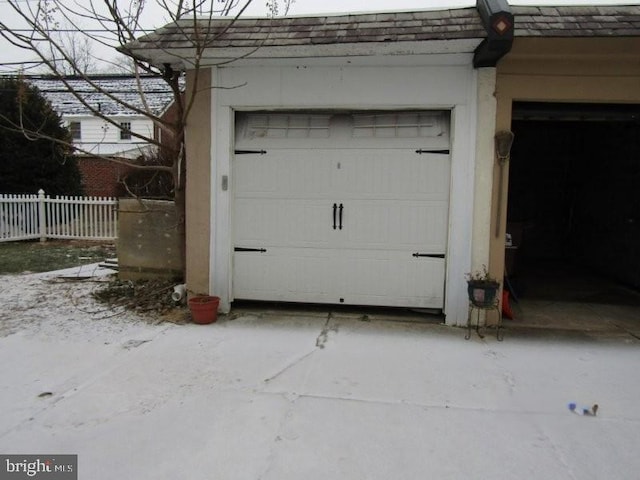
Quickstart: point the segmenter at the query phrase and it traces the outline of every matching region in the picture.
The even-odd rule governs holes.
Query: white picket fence
[[[57,196],[53,198],[40,189],[37,195],[18,195],[0,194],[0,242],[33,239],[39,239],[44,242],[47,238],[64,239],[113,240],[117,239],[117,210],[118,202],[116,198],[96,197]]]

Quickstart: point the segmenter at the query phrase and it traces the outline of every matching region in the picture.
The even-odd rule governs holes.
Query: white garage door
[[[235,299],[437,308],[443,308],[450,176],[449,136],[449,113],[424,112],[341,114],[238,114],[236,125],[236,153],[233,163],[234,221],[233,295]]]

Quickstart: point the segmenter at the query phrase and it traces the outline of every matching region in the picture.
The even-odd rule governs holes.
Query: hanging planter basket
[[[484,308],[496,306],[497,294],[500,287],[500,282],[474,281],[467,281],[468,285],[468,295],[470,303],[477,307]]]
[[[216,296],[200,295],[192,297],[188,301],[189,309],[190,309],[193,322],[199,324],[209,324],[217,321],[217,314],[220,298]]]

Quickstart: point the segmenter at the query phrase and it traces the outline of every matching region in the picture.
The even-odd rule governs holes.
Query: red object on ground
[[[215,296],[207,296],[203,295],[193,297],[188,300],[188,303],[194,323],[201,324],[208,324],[216,322],[217,318],[217,314],[220,298]]]
[[[509,297],[509,293],[505,288],[502,293],[502,315],[507,318],[509,319],[513,319],[514,315],[510,305]]]

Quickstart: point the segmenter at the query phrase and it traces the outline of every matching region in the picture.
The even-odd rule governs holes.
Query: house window
[[[123,140],[131,140],[132,137],[131,132],[131,122],[121,122],[120,125],[120,139]]]
[[[69,129],[71,134],[72,140],[81,140],[82,136],[81,131],[81,122],[77,121],[73,121],[69,123]]]

